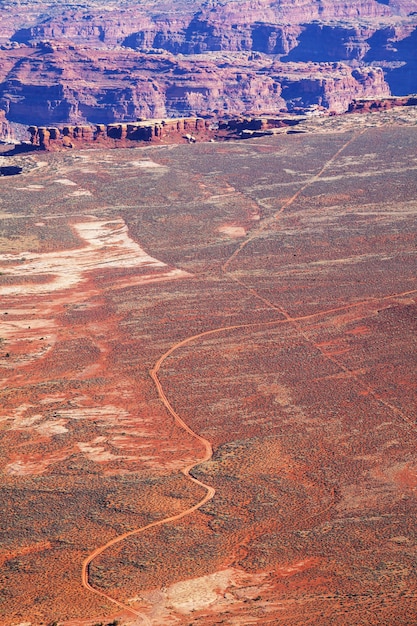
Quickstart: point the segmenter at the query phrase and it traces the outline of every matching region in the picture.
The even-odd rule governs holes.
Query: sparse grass
[[[91,267],[78,287],[54,296],[7,296],[1,304],[10,324],[31,318],[46,320],[31,344],[26,324],[6,341],[10,354],[33,353],[35,361],[14,367],[1,391],[1,464],[2,548],[6,553],[0,616],[6,626],[31,615],[34,606],[45,622],[58,615],[61,621],[99,615],[102,626],[113,623],[101,600],[79,590],[80,565],[88,553],[114,536],[189,507],[201,497],[201,488],[182,477],[181,468],[202,456],[200,444],[174,426],[149,379],[149,369],[174,342],[210,329],[225,329],[193,341],[170,354],[159,374],[165,393],[187,424],[215,444],[214,458],[194,468],[193,475],[216,487],[216,497],[197,514],[132,538],[106,552],[90,565],[93,583],[121,599],[232,567],[240,573],[227,597],[231,618],[253,620],[251,604],[260,612],[267,601],[270,618],[300,625],[324,611],[347,611],[350,622],[360,623],[363,605],[370,606],[380,596],[378,622],[407,622],[407,605],[414,601],[411,581],[415,510],[412,497],[414,432],[405,418],[413,414],[414,294],[385,297],[415,289],[415,126],[371,129],[349,145],[340,161],[332,164],[281,213],[281,208],[353,134],[352,128],[333,131],[328,134],[268,138],[230,145],[197,144],[191,156],[184,148],[138,149],[138,155],[163,160],[168,170],[160,177],[128,168],[133,151],[94,154],[102,159],[97,178],[73,170],[70,177],[93,193],[93,205],[77,208],[77,219],[124,217],[133,238],[155,257],[192,271],[192,278],[120,288],[123,272]],[[2,235],[11,245],[33,229],[42,252],[80,245],[70,229],[74,213],[61,214],[66,191],[55,185],[56,202],[44,205],[32,195],[25,208],[34,218],[8,220]],[[240,243],[218,233],[219,224],[248,225],[250,241],[224,273],[220,267]],[[267,576],[268,589],[246,591],[245,574]],[[75,161],[54,154],[54,175],[67,176]],[[10,189],[5,202],[19,206],[21,191]],[[248,214],[257,204],[262,219],[250,222]],[[66,433],[41,430],[54,423],[66,427]],[[280,312],[282,308],[299,321],[291,322]],[[39,343],[52,346],[38,354]],[[50,176],[49,164],[41,175]]]

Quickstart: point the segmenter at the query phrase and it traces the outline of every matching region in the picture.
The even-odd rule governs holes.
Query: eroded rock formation
[[[0,104],[12,121],[50,125],[61,123],[109,123],[156,117],[219,114],[231,115],[291,111],[317,104],[335,112],[346,111],[352,99],[385,97],[391,93],[399,95],[417,92],[417,19],[415,2],[411,0],[355,0],[349,3],[339,1],[237,0],[225,3],[215,1],[170,4],[162,1],[120,6],[110,2],[105,10],[94,5],[57,11],[52,5],[41,12],[35,2],[12,21],[5,11],[1,29]]]
[[[43,150],[59,150],[68,148],[99,147],[128,147],[133,142],[180,143],[192,143],[203,140],[226,140],[232,138],[244,138],[272,134],[278,129],[295,126],[306,118],[298,116],[260,117],[256,118],[242,117],[229,120],[205,120],[199,117],[156,119],[137,122],[74,126],[48,127],[29,126],[28,130],[31,144]]]
[[[408,97],[393,97],[377,99],[365,99],[353,100],[349,107],[348,112],[361,113],[367,113],[375,111],[388,110],[400,106],[417,106],[417,96],[412,96]]]
[[[215,59],[205,56],[195,57],[191,60],[176,57],[168,53],[155,55],[115,50],[107,51],[105,68],[99,51],[90,51],[87,59],[78,51],[64,53],[59,50],[46,53],[34,48],[25,50],[24,59],[20,58],[22,50],[9,51],[9,57],[14,56],[18,71],[2,82],[0,103],[7,112],[9,119],[22,123],[33,122],[46,125],[65,123],[79,124],[88,121],[95,124],[129,121],[141,118],[158,118],[178,116],[236,115],[289,112],[316,104],[337,112],[344,112],[353,98],[387,96],[390,92],[380,68],[352,68],[345,64],[281,63],[261,54],[256,57],[251,53],[241,53],[223,57],[221,64]],[[77,77],[82,65],[83,79]],[[60,85],[53,84],[58,74]]]
[[[29,127],[31,145],[38,146],[42,149],[79,147],[94,142],[103,146],[108,145],[110,140],[118,140],[118,146],[126,145],[126,141],[135,141],[150,142],[164,138],[170,138],[178,140],[180,137],[186,140],[194,137],[189,133],[206,133],[210,126],[210,122],[200,118],[180,118],[176,119],[158,120],[157,119],[139,122],[104,124],[98,124],[94,127],[89,125],[65,126],[60,128],[54,127],[49,128],[34,126]]]
[[[4,111],[0,109],[0,140],[6,140],[10,137],[11,133],[11,128],[9,123],[6,118],[5,113]]]

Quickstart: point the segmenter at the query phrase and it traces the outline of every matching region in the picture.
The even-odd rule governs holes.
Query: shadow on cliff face
[[[404,95],[417,93],[417,27],[410,36],[396,43],[397,55],[398,60],[404,62],[404,65],[387,72],[386,79],[390,87],[392,93],[396,95]]]
[[[13,145],[7,144],[0,144],[0,156],[5,157],[12,157],[16,155],[23,154],[29,152],[33,152],[39,150],[39,146],[33,145],[27,142],[18,143]]]
[[[337,62],[351,60],[362,60],[369,47],[356,28],[340,26],[331,26],[320,24],[309,24],[304,27],[304,31],[298,36],[298,45],[291,50],[282,60],[286,61],[303,62]]]
[[[386,80],[389,85],[392,94],[398,96],[403,96],[417,93],[417,59],[412,63],[408,63],[403,66],[387,72],[386,75]]]
[[[0,167],[0,176],[10,176],[17,175],[22,173],[22,167],[18,166],[4,166]]]
[[[11,38],[11,41],[14,42],[21,43],[29,45],[32,35],[32,29],[30,28],[22,28],[18,30],[17,30]]]
[[[384,67],[385,77],[392,94],[399,96],[407,95],[417,93],[417,28],[414,29],[409,36],[398,40],[394,27],[389,27],[375,33],[368,41],[370,45],[370,49],[365,58],[365,61],[372,61],[375,65],[378,61],[390,63],[381,63]]]

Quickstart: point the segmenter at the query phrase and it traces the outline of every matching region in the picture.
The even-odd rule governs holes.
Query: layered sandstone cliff
[[[10,120],[26,123],[50,124],[89,121],[95,123],[183,115],[235,114],[286,111],[318,105],[337,112],[346,111],[352,99],[387,96],[391,92],[399,95],[417,92],[417,29],[416,0],[353,0],[349,3],[338,0],[247,0],[171,3],[165,0],[120,6],[111,0],[102,8],[91,1],[85,6],[40,5],[35,1],[12,20],[0,3],[0,17],[4,15],[0,32],[0,103]]]
[[[20,60],[22,50],[9,52],[15,57],[15,71],[3,80],[0,103],[7,113],[9,118],[22,123],[36,121],[41,124],[93,122],[100,123],[183,115],[214,115],[219,116],[301,110],[312,105],[318,105],[336,112],[344,112],[353,98],[390,95],[382,70],[376,68],[352,68],[344,64],[282,63],[261,55],[256,59],[250,54],[223,56],[221,63],[207,55],[201,55],[192,59],[180,59],[172,55],[155,55],[116,51],[108,52],[104,68],[99,53],[84,55],[74,50],[71,55],[60,50],[47,52],[30,48]]]

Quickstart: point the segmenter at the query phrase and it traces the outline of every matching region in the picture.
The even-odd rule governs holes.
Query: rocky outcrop
[[[412,95],[414,96],[381,98],[375,99],[363,99],[353,100],[349,106],[348,111],[350,113],[366,113],[384,110],[389,110],[396,107],[413,106],[417,106],[417,95]]]
[[[10,138],[11,134],[11,127],[6,117],[5,111],[4,111],[0,109],[0,140],[5,141],[6,141]]]
[[[75,126],[53,127],[44,127],[32,126],[28,128],[31,144],[43,150],[87,147],[93,144],[100,145],[113,146],[115,141],[118,147],[123,147],[132,142],[154,142],[168,139],[177,142],[181,139],[189,143],[191,139],[195,141],[195,136],[206,138],[207,132],[213,137],[213,126],[210,121],[199,118],[178,118],[176,119],[157,119],[138,122],[104,124]]]
[[[31,146],[44,150],[61,150],[71,148],[91,148],[92,146],[124,148],[135,142],[148,143],[193,143],[197,141],[237,139],[273,134],[297,125],[306,118],[301,116],[280,116],[276,117],[259,117],[255,118],[243,117],[226,120],[206,120],[197,117],[157,119],[136,122],[74,126],[48,127],[29,126]]]
[[[388,96],[390,92],[389,87],[385,82],[382,70],[365,68],[352,70],[340,64],[335,72],[334,65],[327,76],[319,77],[301,78],[297,81],[284,79],[282,83],[282,93],[287,103],[288,110],[293,110],[299,108],[304,109],[312,105],[319,105],[335,113],[341,113],[347,110],[352,100],[360,98],[359,93],[363,93],[370,97],[375,97],[383,95]]]

